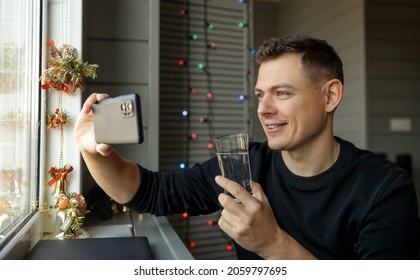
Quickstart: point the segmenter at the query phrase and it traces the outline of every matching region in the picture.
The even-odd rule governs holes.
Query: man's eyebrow
[[[296,90],[296,88],[289,84],[285,83],[280,83],[278,84],[272,85],[269,89],[269,91],[274,91],[272,90],[281,89],[279,88],[283,89]],[[255,92],[263,92],[263,90],[257,87],[254,88]]]

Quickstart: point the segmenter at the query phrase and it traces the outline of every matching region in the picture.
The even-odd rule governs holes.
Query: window
[[[0,148],[0,250],[9,238],[13,237],[16,228],[28,218],[36,207],[34,202],[37,201],[38,177],[37,171],[38,167],[39,92],[40,54],[39,50],[40,40],[40,22],[41,2],[30,0],[0,0]]]

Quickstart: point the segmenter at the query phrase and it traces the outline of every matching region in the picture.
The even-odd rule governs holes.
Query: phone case
[[[95,139],[97,143],[116,144],[138,144],[144,141],[140,97],[137,93],[131,93],[102,100],[96,104],[93,105],[93,115]]]

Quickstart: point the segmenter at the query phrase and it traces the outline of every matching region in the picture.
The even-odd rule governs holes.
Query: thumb
[[[100,143],[102,144],[97,144],[95,147],[96,152],[100,153],[103,156],[108,156],[110,155],[112,150],[112,146],[111,145]]]
[[[97,93],[96,95],[97,101],[100,101],[110,97],[110,95],[105,93]]]

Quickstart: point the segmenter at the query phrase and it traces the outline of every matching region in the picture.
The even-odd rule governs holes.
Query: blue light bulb
[[[182,110],[181,114],[183,115],[181,116],[187,117],[189,114],[188,110],[184,109],[185,110]]]
[[[238,97],[238,101],[240,101],[240,102],[245,100],[246,98],[247,97],[243,94],[240,94]]]

